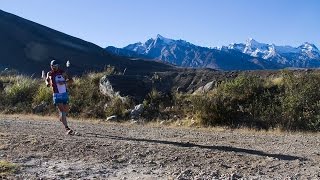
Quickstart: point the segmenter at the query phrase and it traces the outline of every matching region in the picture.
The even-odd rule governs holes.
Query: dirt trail
[[[287,178],[296,179],[320,179],[320,134],[293,134],[275,133],[221,130],[158,127],[147,125],[112,124],[108,123],[96,122],[70,121],[71,126],[80,132],[83,136],[69,136],[65,134],[59,121],[45,119],[37,120],[27,117],[20,116],[0,117],[0,160],[5,160],[19,165],[19,170],[16,174],[1,178],[16,179],[283,179]]]

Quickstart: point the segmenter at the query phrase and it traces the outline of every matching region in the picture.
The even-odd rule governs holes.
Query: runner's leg
[[[63,114],[62,118],[65,123],[66,125],[67,123],[67,116],[69,109],[69,108],[68,104],[62,104],[63,106]]]
[[[62,123],[67,131],[68,130],[71,129],[69,128],[68,125],[66,118],[66,114],[67,114],[65,105],[61,103],[58,104],[59,115],[59,119]]]

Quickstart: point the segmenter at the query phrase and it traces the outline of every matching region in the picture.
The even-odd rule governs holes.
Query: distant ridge
[[[158,34],[155,38],[152,38],[143,43],[142,42],[130,44],[123,48],[116,48],[110,49],[110,47],[106,48],[107,51],[112,54],[121,54],[122,56],[133,57],[142,57],[171,63],[178,66],[184,67],[207,68],[226,70],[247,70],[270,69],[279,69],[288,67],[299,68],[315,68],[320,67],[320,53],[317,47],[313,44],[307,42],[298,47],[269,45],[270,44],[260,43],[251,38],[245,43],[235,43],[228,46],[224,46],[220,48],[210,48],[198,46],[190,43],[184,40],[175,40],[164,37]]]
[[[18,70],[19,72],[27,74],[40,74],[41,70],[49,70],[49,63],[53,58],[65,63],[68,59],[71,63],[70,71],[76,74],[81,74],[85,72],[96,71],[100,71],[109,65],[114,66],[120,71],[127,68],[126,73],[130,74],[141,73],[147,73],[151,71],[165,71],[174,67],[160,63],[147,61],[132,61],[127,58],[113,55],[107,52],[102,48],[94,44],[52,29],[17,16],[0,10],[0,61],[0,71],[6,68]]]

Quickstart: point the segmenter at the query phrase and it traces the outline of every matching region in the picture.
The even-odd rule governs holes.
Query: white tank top
[[[61,75],[57,75],[56,77],[55,75],[55,82],[57,87],[58,93],[63,93],[67,92],[66,82],[65,78]]]

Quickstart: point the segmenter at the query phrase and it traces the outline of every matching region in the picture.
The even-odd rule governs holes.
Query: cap
[[[52,60],[50,64],[52,66],[54,66],[59,65],[58,61],[54,60]]]

